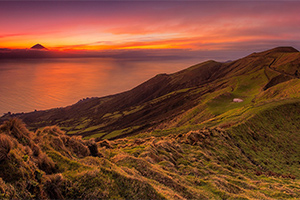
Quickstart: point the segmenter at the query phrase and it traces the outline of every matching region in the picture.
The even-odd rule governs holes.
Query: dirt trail
[[[267,78],[269,82],[271,78],[269,76],[266,71],[267,69],[268,68],[272,70],[270,67],[275,61],[276,59],[275,57],[272,62],[267,66],[265,67],[264,72],[264,73]],[[274,71],[274,70],[273,69],[273,71]]]
[[[287,73],[283,71],[280,71],[271,67],[274,63],[276,60],[276,58],[274,58],[272,62],[267,66],[267,68],[273,71],[287,76],[291,78],[298,78],[297,76]],[[264,72],[266,76],[268,79],[269,81],[270,79],[271,78],[267,75],[266,70],[265,68]]]

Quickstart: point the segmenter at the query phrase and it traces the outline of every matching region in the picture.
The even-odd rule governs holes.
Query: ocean
[[[131,89],[154,76],[161,73],[172,73],[186,68],[190,66],[205,61],[194,59],[162,59],[134,60],[103,58],[73,58],[63,59],[58,59],[0,60],[0,116],[5,113],[9,112],[13,113],[26,112],[30,112],[36,110],[42,110],[60,107],[64,107],[75,103],[81,99],[88,97],[100,97],[114,94],[126,91]]]

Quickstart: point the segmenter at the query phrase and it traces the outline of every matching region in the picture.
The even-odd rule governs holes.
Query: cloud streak
[[[68,49],[104,50],[111,49],[183,49],[202,50],[247,48],[247,46],[259,46],[263,43],[277,45],[286,44],[300,48],[298,41],[300,36],[300,17],[299,12],[300,2],[292,1],[258,1],[252,2],[246,1],[232,2],[222,1],[200,2],[196,1],[178,2],[99,2],[95,1],[91,2],[76,1],[71,3],[67,2],[0,2],[0,18],[5,20],[0,21],[0,43],[2,48],[24,48],[39,42],[51,49],[63,50]]]

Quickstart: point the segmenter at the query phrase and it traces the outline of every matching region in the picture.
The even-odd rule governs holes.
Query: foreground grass
[[[129,138],[110,141],[102,140],[96,143],[94,139],[83,140],[79,137],[65,135],[58,127],[47,127],[34,133],[27,130],[25,126],[21,121],[14,119],[4,123],[0,128],[0,197],[6,199],[138,199],[273,199],[300,198],[300,174],[298,169],[300,150],[298,146],[300,137],[297,131],[300,127],[294,120],[299,118],[299,105],[295,103],[274,107],[273,109],[261,112],[243,123],[232,127],[226,130],[219,128],[202,128],[194,126],[192,131],[189,127],[163,132],[153,132]]]

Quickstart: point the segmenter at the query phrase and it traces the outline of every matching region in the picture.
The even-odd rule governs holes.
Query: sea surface
[[[172,73],[186,68],[190,66],[205,61],[197,59],[173,59],[125,60],[98,58],[72,58],[70,59],[50,59],[16,60],[0,60],[0,116],[8,112],[14,113],[25,112],[30,112],[36,110],[42,110],[67,106],[73,104],[86,97],[100,97],[117,93],[129,90],[156,75],[162,73]]]

